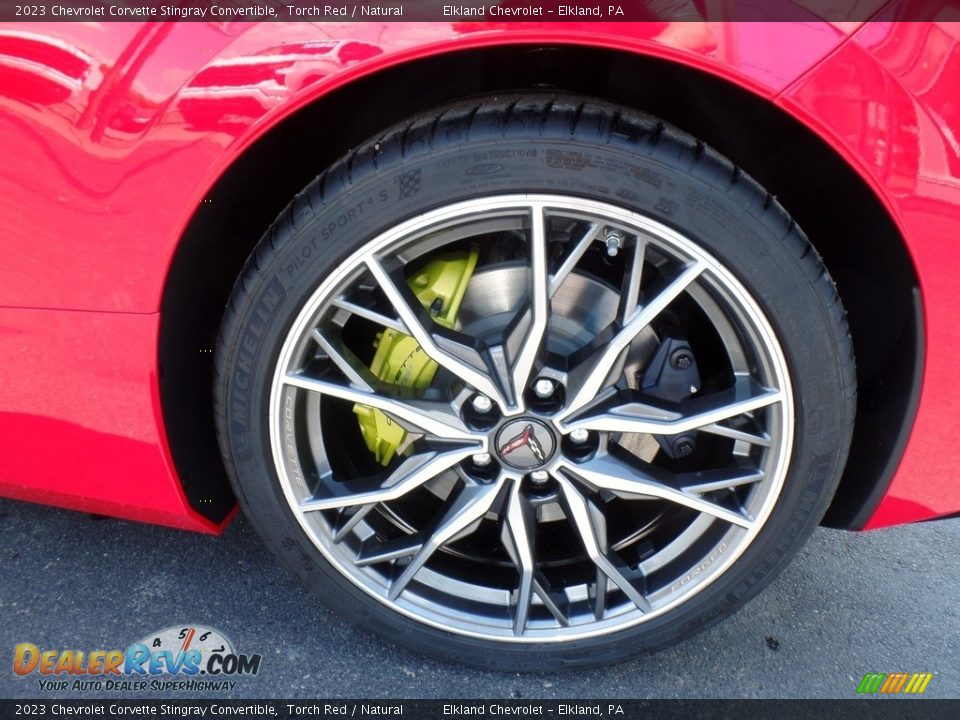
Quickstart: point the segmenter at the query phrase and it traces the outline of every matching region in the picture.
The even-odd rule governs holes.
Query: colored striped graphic
[[[862,694],[871,694],[875,693],[888,694],[922,694],[933,677],[933,673],[866,673],[855,692]]]

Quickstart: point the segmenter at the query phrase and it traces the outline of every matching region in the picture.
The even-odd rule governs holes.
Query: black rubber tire
[[[238,498],[251,522],[280,559],[331,607],[359,626],[407,648],[455,662],[504,671],[532,671],[604,664],[677,642],[740,608],[776,576],[812,532],[828,505],[845,462],[853,424],[856,392],[852,343],[840,299],[816,251],[777,201],[741,170],[696,139],[639,112],[565,96],[521,95],[462,102],[410,120],[357,148],[307,186],[273,224],[246,265],[226,310],[216,356],[215,412],[222,455]],[[793,457],[779,502],[757,538],[725,575],[669,613],[616,634],[558,644],[525,645],[487,642],[437,630],[395,613],[362,592],[330,566],[300,528],[282,495],[271,458],[267,419],[270,382],[281,344],[302,304],[325,275],[363,242],[401,221],[436,207],[484,195],[529,191],[578,195],[622,206],[673,226],[699,243],[735,273],[763,307],[784,349],[793,383],[797,417]]]

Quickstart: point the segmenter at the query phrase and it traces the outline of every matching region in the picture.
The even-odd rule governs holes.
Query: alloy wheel
[[[291,326],[277,358],[270,394],[270,438],[273,460],[289,508],[311,541],[344,577],[384,605],[414,620],[458,634],[503,642],[560,642],[612,633],[650,620],[687,601],[724,573],[756,538],[780,494],[792,451],[794,412],[787,363],[766,316],[731,271],[686,236],[652,219],[610,204],[565,195],[493,196],[452,204],[411,219],[368,241],[318,285]],[[440,308],[423,306],[411,284],[432,259],[472,254],[473,264],[454,323],[439,323]],[[387,333],[412,339],[409,363],[433,362],[437,372],[421,387],[373,372],[370,358]],[[356,408],[369,408],[404,437],[379,459],[364,444]]]

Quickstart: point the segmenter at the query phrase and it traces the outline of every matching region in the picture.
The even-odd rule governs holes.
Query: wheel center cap
[[[553,455],[556,445],[555,436],[545,424],[533,418],[519,418],[502,425],[496,437],[496,451],[501,460],[512,467],[527,470],[537,468],[545,464]]]

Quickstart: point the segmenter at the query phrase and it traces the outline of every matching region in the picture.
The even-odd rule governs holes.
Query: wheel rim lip
[[[749,549],[766,524],[780,496],[792,457],[795,427],[794,400],[788,364],[773,327],[753,296],[727,267],[685,235],[649,217],[609,203],[573,196],[553,194],[514,193],[456,202],[411,218],[381,233],[345,259],[311,294],[288,331],[276,361],[269,399],[269,427],[272,459],[285,499],[296,520],[311,542],[341,575],[385,607],[419,623],[465,637],[516,644],[556,644],[593,638],[646,624],[691,600],[725,575],[735,562]],[[422,235],[429,229],[459,219],[491,212],[501,215],[515,209],[521,212],[535,206],[600,217],[639,231],[686,257],[704,263],[706,271],[738,302],[734,309],[748,318],[751,330],[758,335],[782,397],[778,443],[768,448],[777,458],[761,508],[754,515],[754,522],[739,539],[736,546],[721,557],[729,531],[725,531],[703,561],[710,568],[699,574],[689,573],[681,579],[689,582],[689,588],[664,604],[644,613],[631,612],[627,619],[617,615],[593,622],[548,630],[531,629],[530,634],[513,635],[508,629],[490,626],[486,632],[416,612],[423,605],[404,601],[404,594],[392,601],[365,577],[351,571],[331,549],[331,538],[320,535],[300,507],[284,461],[280,403],[285,377],[293,355],[316,313],[357,268],[389,248],[398,252],[404,245],[401,241]],[[487,440],[477,452],[498,453]],[[519,480],[524,471],[512,468],[507,472]],[[556,454],[543,467],[556,467]],[[444,607],[450,616],[464,612]],[[474,627],[483,627],[482,618],[475,618]],[[420,572],[433,573],[428,566]]]

